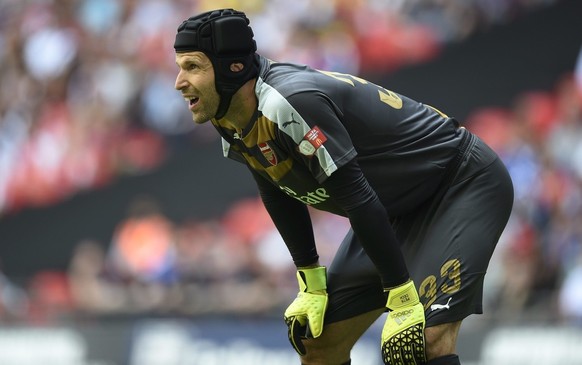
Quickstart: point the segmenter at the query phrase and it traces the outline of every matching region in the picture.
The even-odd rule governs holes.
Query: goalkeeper
[[[482,312],[483,279],[492,253],[509,217],[513,200],[512,184],[506,169],[496,154],[477,137],[461,126],[459,122],[434,108],[355,76],[269,60],[258,54],[249,21],[245,14],[231,9],[222,9],[193,16],[179,25],[174,45],[178,70],[175,86],[182,94],[196,124],[211,123],[222,138],[223,155],[246,165],[256,182],[264,204],[287,246],[297,268],[298,294],[283,314],[290,340],[302,364],[337,365],[350,364],[350,351],[358,339],[379,316],[387,312],[379,347],[385,364],[412,364],[447,365],[460,364],[455,345],[462,320],[471,314]],[[347,217],[352,226],[328,268],[320,266],[308,206]]]

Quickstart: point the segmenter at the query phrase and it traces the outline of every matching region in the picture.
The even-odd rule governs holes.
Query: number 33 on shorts
[[[443,264],[440,270],[440,277],[446,280],[440,287],[437,287],[437,279],[435,275],[430,275],[421,282],[419,286],[419,294],[421,301],[425,303],[423,308],[426,310],[436,301],[438,289],[444,294],[449,295],[459,291],[461,284],[461,262],[457,259],[451,259]]]

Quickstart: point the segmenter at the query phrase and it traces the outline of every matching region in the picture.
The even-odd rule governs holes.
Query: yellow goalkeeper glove
[[[286,310],[284,314],[284,319],[288,327],[288,334],[289,340],[297,352],[301,355],[305,355],[306,351],[301,339],[309,337],[316,338],[320,336],[323,330],[324,317],[328,302],[326,268],[322,267],[298,269],[297,276],[300,290],[296,298]]]
[[[388,293],[388,298],[386,306],[389,310],[388,316],[384,325],[382,335],[382,354],[383,360],[386,365],[394,365],[425,364],[426,360],[424,331],[425,327],[425,315],[422,303],[420,303],[418,294],[413,282],[409,281],[397,287],[390,289]]]

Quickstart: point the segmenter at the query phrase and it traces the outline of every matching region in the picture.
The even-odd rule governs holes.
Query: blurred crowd
[[[173,88],[176,71],[172,45],[177,25],[188,15],[219,7],[234,7],[249,12],[261,54],[271,58],[306,63],[318,68],[358,74],[368,72],[389,72],[404,64],[424,61],[434,56],[444,42],[461,40],[476,31],[497,22],[508,21],[530,9],[553,2],[549,0],[474,0],[470,2],[457,0],[376,1],[312,0],[285,1],[281,0],[228,1],[224,0],[1,0],[0,5],[0,165],[0,215],[25,208],[56,203],[80,191],[97,188],[124,174],[135,174],[155,168],[172,154],[171,136],[190,134],[201,140],[205,137],[193,133],[191,120],[180,96]]]
[[[484,108],[473,113],[468,120],[468,126],[491,145],[500,155],[508,168],[514,182],[515,198],[513,213],[508,226],[500,242],[489,273],[489,298],[491,305],[509,318],[518,319],[534,315],[555,317],[582,324],[582,236],[582,135],[582,53],[576,72],[557,80],[554,90],[534,90],[518,96],[511,109],[493,108]]]
[[[125,174],[137,174],[154,169],[173,157],[175,136],[186,136],[190,141],[216,143],[203,129],[194,126],[179,94],[173,90],[175,71],[172,44],[176,26],[186,15],[222,6],[239,8],[249,13],[261,53],[271,58],[306,63],[318,68],[358,74],[391,72],[408,63],[425,61],[436,55],[443,43],[459,41],[498,22],[510,21],[530,9],[549,4],[552,0],[409,0],[405,1],[341,0],[254,1],[71,0],[1,0],[0,9],[0,216],[30,207],[54,204],[80,191],[98,188]],[[171,221],[153,197],[137,197],[108,243],[86,239],[76,245],[68,270],[39,272],[25,285],[19,285],[0,274],[0,321],[21,320],[40,323],[73,315],[104,315],[250,313],[254,314],[277,313],[297,292],[293,263],[258,198],[237,201],[224,216],[209,220]],[[550,306],[555,320],[575,320],[582,324],[582,197],[582,85],[573,74],[556,81],[555,89],[520,94],[511,108],[483,108],[472,113],[465,124],[492,145],[508,166],[516,188],[515,209],[492,262],[487,281],[487,305],[501,317],[518,319]],[[319,252],[326,265],[349,226],[344,219],[312,210]]]
[[[296,292],[295,267],[283,242],[258,197],[241,199],[233,204],[224,216],[205,220],[193,219],[177,222],[168,218],[159,202],[151,196],[137,196],[129,205],[126,217],[117,226],[110,242],[101,242],[88,238],[77,243],[66,271],[50,270],[40,271],[31,278],[23,289],[0,275],[0,321],[26,321],[39,324],[80,316],[197,315],[228,314],[279,314],[280,309]],[[322,263],[328,265],[336,248],[348,229],[347,219],[312,210],[314,230]]]

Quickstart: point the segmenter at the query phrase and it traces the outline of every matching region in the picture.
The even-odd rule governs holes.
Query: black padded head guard
[[[258,62],[255,52],[257,50],[249,20],[244,13],[230,9],[221,9],[207,12],[188,18],[178,27],[174,47],[177,53],[183,52],[200,51],[206,54],[214,66],[216,90],[220,96],[220,101],[216,117],[218,119],[222,118],[228,109],[233,95],[244,83],[258,75]],[[235,62],[244,64],[244,69],[239,72],[230,71],[230,65]]]

